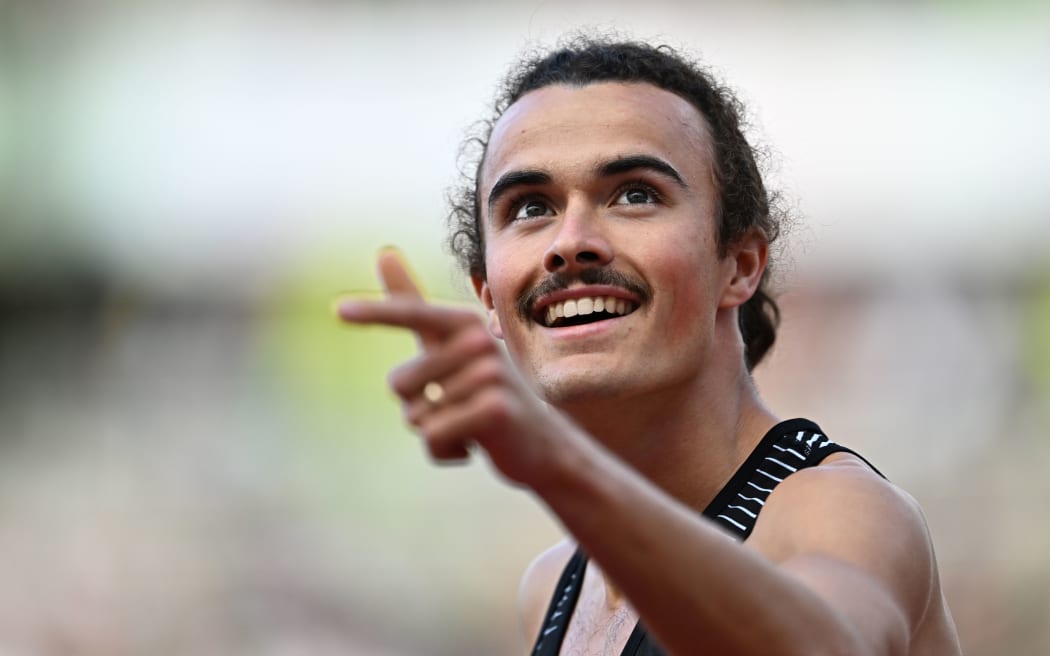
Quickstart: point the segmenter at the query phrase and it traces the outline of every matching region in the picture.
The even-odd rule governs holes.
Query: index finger
[[[465,309],[455,307],[434,305],[416,299],[403,297],[391,297],[381,301],[357,300],[349,300],[339,303],[336,309],[338,316],[344,321],[360,324],[376,324],[409,329],[421,335],[425,334],[438,341],[448,337],[473,322],[479,321],[479,317],[474,313]]]

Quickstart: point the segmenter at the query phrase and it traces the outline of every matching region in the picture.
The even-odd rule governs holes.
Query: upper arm
[[[748,543],[778,564],[785,571],[826,600],[829,612],[837,614],[861,644],[868,645],[873,653],[906,653],[910,640],[922,622],[937,586],[937,573],[930,539],[922,513],[912,498],[851,458],[793,474],[772,493]]]
[[[520,624],[526,653],[530,650],[541,628],[547,608],[561,573],[577,546],[569,540],[563,540],[537,556],[528,567],[523,575],[519,590],[518,600]]]

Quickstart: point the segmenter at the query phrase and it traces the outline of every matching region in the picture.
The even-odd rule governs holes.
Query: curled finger
[[[418,393],[404,397],[403,414],[406,421],[415,426],[419,427],[426,416],[464,402],[474,395],[490,387],[503,385],[507,379],[507,365],[501,357],[494,355],[468,361],[466,365],[444,378],[432,379],[418,388]]]
[[[409,400],[420,395],[428,383],[449,379],[459,370],[477,360],[500,355],[499,349],[494,340],[481,325],[470,327],[455,334],[442,346],[431,350],[395,368],[388,376],[389,386],[404,400]]]

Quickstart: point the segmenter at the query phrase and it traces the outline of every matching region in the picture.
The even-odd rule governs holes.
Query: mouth
[[[558,272],[550,275],[518,299],[518,309],[521,317],[545,328],[555,329],[573,327],[619,319],[633,313],[648,303],[652,296],[652,289],[643,279],[606,267],[586,267],[573,276]]]
[[[631,314],[638,308],[638,304],[632,301],[611,296],[592,296],[556,301],[538,309],[533,318],[544,327],[551,328],[557,328],[582,325],[603,321]]]

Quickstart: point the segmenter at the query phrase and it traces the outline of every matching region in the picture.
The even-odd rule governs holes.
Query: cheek
[[[534,277],[538,262],[542,265],[542,255],[537,256],[535,244],[528,240],[510,238],[504,234],[489,243],[486,255],[486,268],[489,285],[496,309],[504,318],[516,311],[517,303],[520,297],[528,291],[530,284],[534,283]]]
[[[721,269],[710,255],[706,255],[693,249],[670,248],[660,260],[658,275],[662,279],[655,282],[670,293],[670,310],[674,317],[667,328],[672,331],[694,331],[700,326],[713,320],[716,308],[721,274]]]

